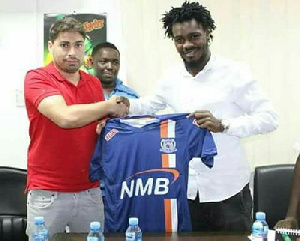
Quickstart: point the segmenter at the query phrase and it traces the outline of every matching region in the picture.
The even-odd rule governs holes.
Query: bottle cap
[[[90,229],[93,230],[100,230],[101,225],[100,222],[91,222],[90,225]]]
[[[138,225],[138,218],[136,217],[133,217],[129,218],[129,225]]]
[[[44,224],[45,222],[44,217],[35,217],[34,220],[35,220],[35,224]]]
[[[263,212],[256,212],[256,215],[255,216],[257,220],[266,220],[266,214]]]

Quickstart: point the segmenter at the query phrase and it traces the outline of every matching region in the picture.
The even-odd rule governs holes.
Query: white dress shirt
[[[250,174],[250,168],[242,146],[240,138],[258,134],[266,133],[275,130],[278,124],[278,117],[269,101],[265,96],[252,76],[248,68],[236,62],[211,55],[210,60],[204,68],[194,77],[187,72],[183,64],[170,69],[163,76],[154,95],[134,100],[130,100],[130,114],[146,114],[155,113],[160,110],[164,109],[168,106],[178,113],[189,112],[193,112],[196,110],[209,110],[216,118],[226,120],[230,125],[229,129],[224,133],[212,133],[217,147],[218,154],[214,159],[214,167],[210,169],[203,164],[200,159],[196,158],[190,161],[188,191],[187,195],[189,199],[194,199],[199,191],[200,202],[216,202],[224,200],[238,193],[249,182]]]

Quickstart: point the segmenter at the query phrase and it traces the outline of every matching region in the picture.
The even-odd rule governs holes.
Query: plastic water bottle
[[[259,241],[266,241],[267,239],[269,227],[266,221],[266,214],[263,212],[257,212],[255,216],[256,219],[252,226],[252,240]]]
[[[126,241],[142,241],[142,232],[138,225],[138,218],[134,217],[130,217],[132,218],[129,218],[129,226],[126,231]]]
[[[49,239],[49,233],[47,227],[46,228],[44,217],[35,217],[35,228],[33,234],[33,240],[36,241],[48,241]]]
[[[103,233],[101,231],[101,226],[100,222],[91,222],[90,225],[90,231],[87,237],[87,241],[104,241],[105,239]]]

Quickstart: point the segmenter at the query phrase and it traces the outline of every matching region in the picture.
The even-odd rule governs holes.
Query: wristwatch
[[[223,119],[219,120],[221,121],[221,126],[222,124],[223,129],[222,133],[226,133],[230,127],[230,122],[227,120]]]

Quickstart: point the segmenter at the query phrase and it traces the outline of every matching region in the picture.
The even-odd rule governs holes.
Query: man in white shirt
[[[145,114],[154,113],[167,107],[171,107],[176,112],[188,112],[190,118],[195,117],[200,126],[213,132],[214,139],[216,143],[218,154],[215,158],[214,167],[210,169],[203,165],[200,160],[194,159],[190,162],[188,195],[193,231],[250,231],[251,225],[252,200],[249,188],[250,169],[241,142],[240,138],[258,134],[268,133],[276,129],[278,122],[278,118],[269,101],[262,92],[253,78],[248,68],[238,63],[212,55],[209,47],[213,37],[212,33],[215,28],[214,20],[212,19],[208,10],[196,2],[184,2],[180,8],[173,8],[163,16],[162,20],[166,36],[172,39],[178,52],[183,60],[183,64],[174,67],[168,70],[160,81],[155,95],[135,100],[130,100],[130,114]]]

